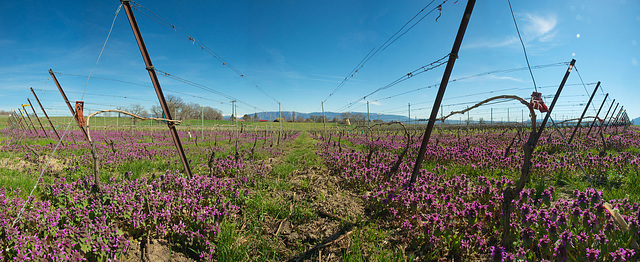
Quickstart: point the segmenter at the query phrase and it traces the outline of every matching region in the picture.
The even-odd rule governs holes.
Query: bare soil
[[[364,219],[365,211],[362,199],[357,195],[340,187],[340,179],[335,176],[330,176],[325,168],[311,167],[296,171],[291,174],[290,181],[293,187],[290,191],[284,191],[276,192],[289,204],[292,211],[295,204],[311,206],[315,219],[309,221],[297,222],[286,219],[275,219],[267,216],[264,221],[265,232],[277,238],[283,253],[289,255],[280,260],[299,261],[313,257],[320,258],[324,261],[339,261],[342,254],[349,244],[348,236],[354,230],[359,218]]]

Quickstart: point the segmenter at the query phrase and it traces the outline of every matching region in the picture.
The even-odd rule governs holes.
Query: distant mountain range
[[[404,116],[388,114],[384,114],[370,113],[370,120],[381,120],[386,122],[393,121],[400,121],[404,122],[408,121],[408,117]],[[304,113],[288,111],[282,111],[282,116],[289,121],[294,113],[296,118],[301,117],[304,119],[310,118],[312,116],[322,116],[322,112],[318,112]],[[258,112],[256,113],[259,119],[273,121],[280,116],[278,111],[273,111],[271,112]],[[336,117],[341,118],[342,113],[330,112],[325,112],[325,115],[330,121]],[[352,115],[362,114],[366,118],[367,112],[350,112],[351,116]],[[225,120],[229,120],[229,116],[225,116]],[[253,117],[253,114],[249,114],[249,116]],[[240,118],[243,116],[239,116]]]
[[[405,116],[389,114],[370,113],[370,120],[381,120],[385,122],[398,121],[404,122],[408,122],[409,118]],[[322,116],[322,112],[318,112],[304,113],[288,111],[283,111],[282,116],[286,118],[289,122],[294,113],[296,118],[301,117],[305,119],[309,118],[313,116]],[[260,112],[256,113],[259,119],[264,120],[273,121],[280,116],[278,111],[272,111],[270,112]],[[336,116],[340,119],[343,113],[329,112],[325,112],[325,116],[329,119],[329,121],[333,120]],[[465,119],[461,120],[455,118],[457,117],[452,117],[445,122],[449,124],[453,124],[466,123]],[[362,114],[366,119],[366,112],[348,112],[352,115]],[[639,117],[632,120],[634,125],[640,125],[640,117]],[[478,123],[477,119],[475,120],[471,120],[471,123]],[[225,116],[223,120],[229,120],[229,116]],[[416,120],[415,118],[412,118],[412,122]],[[252,117],[253,117],[253,114],[248,114]],[[537,122],[542,121],[539,118]],[[242,118],[242,115],[238,117]],[[529,120],[524,122],[530,122]],[[486,118],[484,121],[487,122]]]
[[[381,120],[385,122],[398,121],[406,123],[410,119],[406,116],[387,114],[371,113],[370,118],[372,121],[377,120]],[[322,116],[322,112],[318,112],[304,113],[288,111],[282,111],[282,116],[289,122],[294,113],[296,118],[301,117],[306,120],[307,118],[311,118],[313,116],[317,117]],[[270,112],[258,112],[256,113],[259,119],[264,120],[273,121],[280,116],[278,111],[272,111]],[[325,112],[325,115],[330,122],[336,117],[339,119],[343,118],[343,113],[329,112]],[[454,124],[465,123],[467,119],[461,120],[457,117],[452,117],[445,122],[448,124]],[[365,112],[349,112],[352,116],[354,115],[361,114],[366,120],[367,113]],[[421,123],[426,123],[426,118],[416,118],[412,117],[412,123],[417,120],[422,121]],[[473,120],[469,121],[472,123],[478,123],[477,119]],[[223,120],[229,120],[229,116],[225,116]],[[253,117],[253,114],[249,114],[249,116]],[[238,116],[241,118],[243,115]]]

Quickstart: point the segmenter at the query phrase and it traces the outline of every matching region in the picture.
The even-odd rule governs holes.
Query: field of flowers
[[[272,261],[313,259],[336,261],[439,261],[633,261],[639,259],[640,129],[636,127],[609,128],[602,137],[585,138],[586,128],[569,149],[556,129],[547,130],[534,150],[532,179],[512,203],[510,246],[502,246],[503,189],[518,180],[523,162],[522,146],[529,132],[515,128],[439,128],[431,138],[423,168],[414,186],[407,185],[420,143],[422,130],[410,129],[407,134],[393,126],[378,126],[368,132],[348,126],[322,133],[322,128],[291,130],[281,133],[259,129],[180,132],[194,177],[184,175],[171,138],[166,130],[146,129],[91,130],[100,160],[100,191],[93,186],[93,157],[79,129],[68,133],[53,156],[58,141],[10,129],[1,129],[0,168],[0,254],[2,260],[140,261],[163,260],[152,252],[160,239],[172,260],[234,261],[249,260]]]
[[[379,212],[389,226],[402,229],[404,240],[424,260],[437,260],[443,258],[460,261],[489,259],[511,261],[632,261],[637,259],[638,224],[640,217],[638,200],[640,195],[638,188],[640,164],[638,150],[640,146],[640,131],[637,127],[623,130],[609,130],[606,152],[601,157],[599,151],[604,149],[601,141],[594,139],[581,140],[572,147],[576,152],[577,161],[556,132],[543,137],[534,152],[534,179],[515,201],[511,221],[513,248],[509,251],[500,245],[503,189],[517,179],[523,161],[522,146],[509,146],[520,134],[503,130],[497,132],[471,131],[471,136],[463,130],[441,133],[434,138],[427,149],[427,162],[414,187],[406,187],[410,177],[413,155],[419,146],[419,140],[416,136],[409,143],[411,149],[397,172],[393,172],[393,166],[407,140],[401,135],[348,135],[338,138],[349,147],[337,146],[339,139],[324,139],[322,155],[333,174],[343,177],[350,185],[361,193],[370,209]],[[621,228],[604,208],[605,201],[618,209],[628,228]],[[587,173],[582,173],[578,161]],[[595,189],[588,183],[589,179],[594,183]],[[520,143],[527,140],[522,136]]]

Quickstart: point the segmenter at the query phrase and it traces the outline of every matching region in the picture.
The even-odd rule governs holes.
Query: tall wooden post
[[[593,91],[591,96],[583,111],[579,119],[578,118],[578,122],[574,128],[573,132],[568,141],[568,144],[572,144],[571,143],[575,135],[578,128],[579,128],[583,118],[589,106],[592,101],[601,82],[599,81],[598,81],[596,86]]]
[[[29,99],[28,97],[27,100],[29,104],[29,105],[32,109],[34,116],[37,120],[46,137],[48,137],[48,135],[41,122],[39,118],[36,113],[35,109],[34,109],[32,104]]]
[[[422,165],[426,151],[426,147],[430,138],[437,116],[438,110],[440,107],[455,61],[458,57],[458,53],[469,21],[475,4],[475,0],[468,0],[463,17],[453,45],[451,53],[449,54],[448,61],[438,91],[424,135],[412,173],[409,184],[409,186],[413,186],[416,180]]]
[[[607,92],[604,99],[602,103],[597,112],[592,123],[591,124],[589,129],[586,135],[588,137],[594,125],[598,119],[599,114],[607,99],[609,94]]]
[[[120,0],[124,8],[131,26],[133,33],[135,37],[145,64],[158,98],[160,104],[167,119],[172,120],[171,113],[166,101],[155,71],[145,45],[133,13],[129,0]],[[167,124],[185,170],[188,177],[192,178],[192,173],[186,156],[183,148],[174,122],[167,120]]]

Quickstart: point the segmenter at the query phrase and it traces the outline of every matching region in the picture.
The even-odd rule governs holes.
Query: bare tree
[[[221,111],[208,106],[205,106],[203,110],[204,112],[204,118],[208,120],[222,120],[223,116]]]
[[[245,121],[251,121],[251,116],[250,116],[247,114],[246,114],[241,118]]]
[[[138,104],[134,104],[125,110],[135,115],[137,115],[143,117],[147,117],[149,113],[148,112],[142,105]],[[134,125],[136,123],[138,119],[137,118],[133,118]]]

